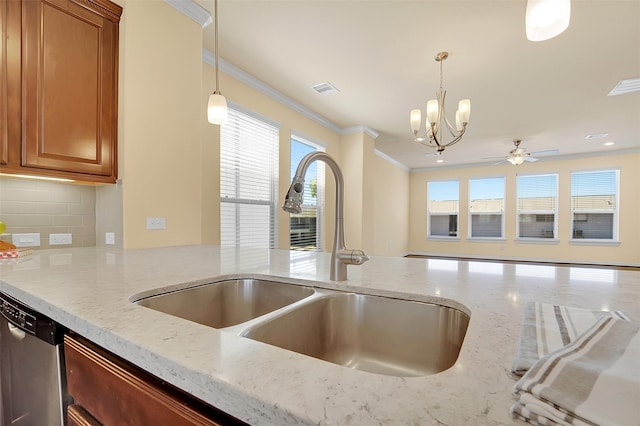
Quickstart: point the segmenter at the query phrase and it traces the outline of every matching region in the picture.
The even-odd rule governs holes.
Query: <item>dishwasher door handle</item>
[[[24,339],[26,335],[25,331],[22,330],[18,327],[10,323],[7,323],[9,331],[13,337],[14,337],[19,340],[23,340]]]

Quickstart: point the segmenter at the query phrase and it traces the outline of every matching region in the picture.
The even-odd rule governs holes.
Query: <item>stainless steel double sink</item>
[[[372,373],[403,377],[425,376],[443,371],[451,367],[457,360],[470,319],[466,313],[450,307],[427,303],[394,298],[331,290],[265,279],[241,278],[220,281],[177,290],[159,290],[150,295],[135,295],[130,299],[136,304],[205,325],[235,333],[241,336],[336,364]]]

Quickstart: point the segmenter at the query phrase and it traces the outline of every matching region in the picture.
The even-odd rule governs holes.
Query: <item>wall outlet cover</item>
[[[155,217],[153,218],[147,218],[146,221],[146,229],[151,230],[161,230],[166,229],[166,218]]]
[[[40,246],[40,233],[23,233],[21,234],[12,234],[12,243],[17,247],[36,247]]]
[[[105,235],[105,244],[108,245],[114,245],[115,243],[115,233],[113,232],[106,232]]]
[[[49,245],[67,245],[72,244],[72,234],[70,233],[61,233],[59,234],[49,234]]]

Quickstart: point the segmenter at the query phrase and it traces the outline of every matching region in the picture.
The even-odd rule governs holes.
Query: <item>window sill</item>
[[[448,237],[450,236],[427,236],[426,239],[428,240],[439,241],[458,242],[460,241],[460,237],[454,236]]]
[[[506,238],[494,237],[469,237],[468,236],[467,241],[472,242],[491,242],[502,243],[506,242]]]
[[[516,237],[515,242],[519,244],[546,244],[551,245],[558,244],[559,240],[555,238],[517,238]]]
[[[590,246],[620,246],[620,241],[616,240],[610,240],[588,239],[573,239],[569,240],[569,245]]]

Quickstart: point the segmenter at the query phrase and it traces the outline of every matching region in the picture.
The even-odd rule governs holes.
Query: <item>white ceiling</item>
[[[522,139],[524,147],[533,152],[558,149],[560,156],[640,149],[640,92],[610,97],[606,94],[621,80],[640,76],[640,1],[573,0],[570,26],[562,35],[548,41],[531,42],[526,39],[524,25],[526,2],[522,1],[406,1],[398,0],[376,1],[318,1],[218,0],[220,57],[341,127],[366,126],[380,133],[375,145],[378,150],[411,168],[497,162],[482,158],[504,156],[513,148],[512,139]],[[470,98],[472,106],[470,123],[463,139],[443,153],[444,163],[436,164],[436,157],[424,157],[433,150],[413,143],[409,121],[409,110],[424,107],[428,99],[434,98],[439,85],[439,64],[432,59],[438,51],[449,51],[451,56],[444,62],[444,87],[447,91],[448,113],[452,117],[459,99]],[[321,96],[310,87],[326,81],[336,86],[340,93]],[[205,28],[203,46],[213,52],[213,24]],[[585,140],[586,135],[608,132],[606,139]],[[203,7],[212,11],[212,1],[197,0]],[[612,147],[602,146],[607,141],[616,142]]]

